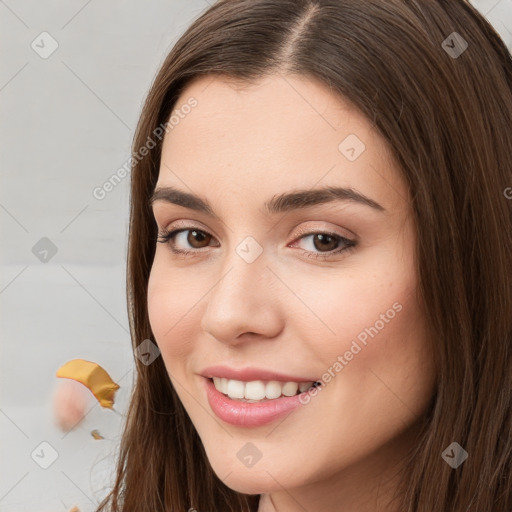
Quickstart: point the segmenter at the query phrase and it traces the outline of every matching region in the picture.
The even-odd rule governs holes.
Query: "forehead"
[[[265,189],[267,196],[278,191],[322,185],[351,186],[370,196],[391,209],[396,202],[407,198],[408,194],[387,144],[367,119],[350,103],[317,81],[295,76],[272,75],[250,84],[237,81],[224,76],[206,76],[197,78],[183,90],[171,114],[178,121],[166,135],[162,150],[162,161],[158,185],[179,184],[178,176],[182,177],[189,188],[204,191],[220,186],[243,195],[244,189],[255,194]],[[195,99],[194,109],[182,108]]]

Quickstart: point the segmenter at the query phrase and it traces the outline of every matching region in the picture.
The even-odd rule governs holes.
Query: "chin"
[[[286,482],[282,485],[278,485],[275,481],[281,482],[278,476],[275,480],[267,473],[263,472],[255,474],[249,469],[247,470],[237,470],[226,476],[226,473],[217,474],[217,476],[224,478],[223,483],[231,489],[237,492],[250,495],[268,493],[277,491],[283,487],[287,487]]]
[[[281,466],[276,467],[268,461],[265,461],[263,456],[253,467],[245,467],[243,463],[236,457],[228,461],[226,458],[226,452],[214,454],[212,458],[208,457],[213,470],[219,479],[227,486],[234,491],[245,494],[258,494],[269,493],[279,491],[283,488],[291,488],[302,485],[304,482],[298,481],[304,477],[294,474],[294,469]]]

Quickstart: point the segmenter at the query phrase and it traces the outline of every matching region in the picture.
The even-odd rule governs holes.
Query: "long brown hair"
[[[149,324],[146,297],[148,280],[155,251],[156,227],[148,201],[158,178],[162,137],[143,159],[138,152],[168,119],[183,88],[196,76],[221,74],[248,84],[272,73],[291,73],[319,80],[354,104],[387,140],[410,191],[418,235],[417,250],[418,293],[428,326],[437,372],[436,390],[421,433],[408,459],[398,493],[402,512],[510,512],[512,508],[512,90],[512,58],[507,48],[491,25],[465,0],[220,0],[205,11],[177,41],[161,67],[148,94],[134,138],[127,276],[128,310],[133,350],[146,338],[155,341]],[[113,490],[96,509],[116,512],[233,511],[257,511],[259,495],[243,495],[228,488],[213,472],[198,435],[169,380],[161,356],[148,366],[135,359],[136,379],[123,433]],[[454,440],[468,452],[468,459],[454,470],[440,456]]]

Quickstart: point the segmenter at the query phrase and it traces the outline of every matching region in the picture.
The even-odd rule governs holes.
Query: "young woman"
[[[97,511],[142,512],[206,511],[311,512],[510,512],[512,508],[512,60],[505,44],[482,16],[465,0],[226,0],[215,3],[193,23],[169,53],[149,92],[133,143],[130,230],[127,278],[129,312],[137,375],[121,446],[115,486]]]

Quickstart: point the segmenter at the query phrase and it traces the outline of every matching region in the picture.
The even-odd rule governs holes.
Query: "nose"
[[[233,250],[220,267],[221,271],[216,282],[206,297],[207,304],[201,322],[202,329],[219,341],[230,344],[239,344],[249,339],[254,340],[256,335],[262,338],[272,338],[278,335],[282,328],[282,304],[281,299],[283,290],[279,286],[279,281],[267,267],[267,262],[264,251],[253,263],[248,263]]]

